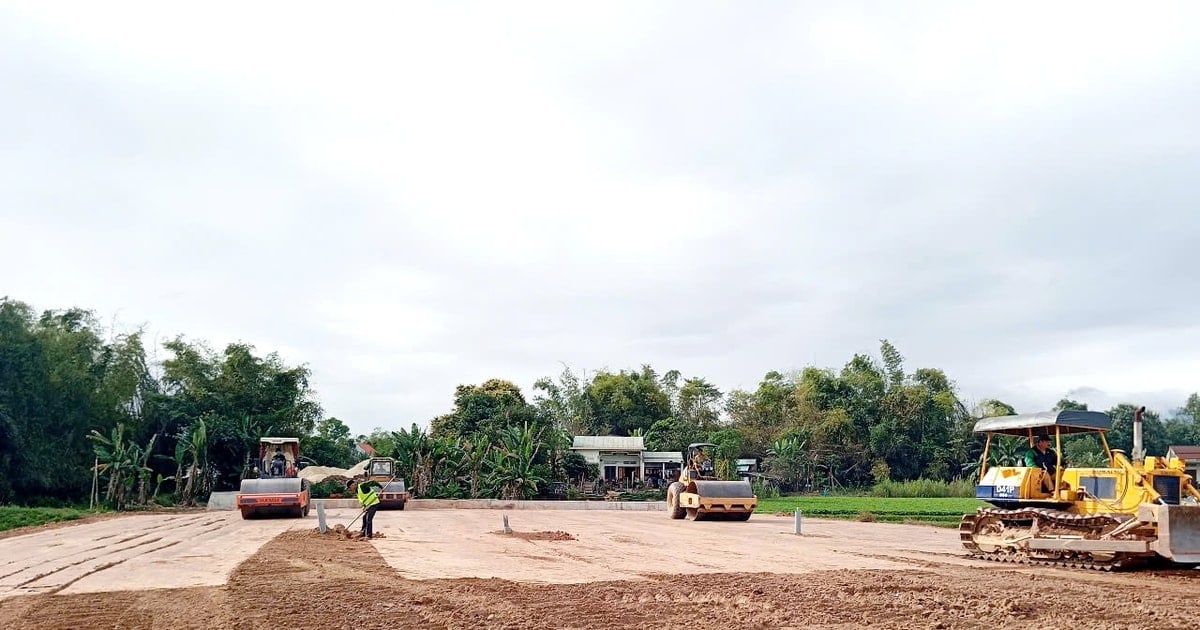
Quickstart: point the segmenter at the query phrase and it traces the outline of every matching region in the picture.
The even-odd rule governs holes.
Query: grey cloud
[[[1169,64],[1111,68],[1076,93],[1006,94],[988,74],[917,87],[882,61],[847,61],[821,52],[812,21],[839,11],[784,5],[650,12],[620,28],[521,28],[521,70],[541,79],[548,94],[501,96],[505,102],[549,107],[593,134],[561,159],[604,173],[569,173],[596,188],[529,196],[543,206],[467,246],[454,230],[469,228],[470,212],[495,212],[493,206],[521,210],[521,189],[539,193],[555,183],[536,170],[515,169],[510,189],[465,209],[477,179],[492,182],[492,169],[465,143],[422,164],[419,148],[378,139],[383,153],[421,165],[416,174],[388,164],[359,175],[349,155],[315,153],[308,136],[365,137],[375,126],[398,140],[424,127],[451,132],[472,121],[356,118],[344,94],[332,112],[264,89],[247,96],[215,74],[165,76],[104,64],[52,29],[25,31],[17,21],[0,37],[0,224],[23,233],[0,237],[0,265],[37,257],[46,243],[58,253],[12,282],[13,295],[43,307],[83,304],[157,331],[287,349],[287,360],[309,363],[327,411],[359,430],[424,421],[449,409],[456,384],[510,377],[526,388],[564,363],[579,367],[680,369],[728,388],[755,385],[766,371],[839,365],[888,337],[917,366],[944,367],[971,398],[999,397],[1025,408],[1049,407],[1062,395],[1047,369],[1073,369],[1072,357],[1085,345],[1124,336],[1129,344],[1112,351],[1130,363],[1139,343],[1164,361],[1186,362],[1200,270],[1192,261],[1200,126],[1194,43]],[[693,207],[697,199],[666,198],[674,223],[650,223],[624,209],[585,204],[607,182],[649,187],[662,181],[688,181],[716,210]],[[914,37],[934,20],[929,13],[879,4],[867,15],[839,16],[848,22],[874,24],[886,50],[908,55]],[[429,192],[420,175],[455,171],[456,190]],[[454,103],[454,115],[487,118],[489,102]],[[682,229],[704,221],[731,220],[717,233]],[[420,78],[398,70],[412,84],[405,98],[425,99]],[[535,141],[546,130],[525,122],[514,135]],[[1129,394],[1164,401],[1187,388]],[[431,214],[461,217],[462,224],[430,225]],[[987,96],[1023,97],[1015,106],[989,103]],[[637,204],[642,189],[612,198]]]

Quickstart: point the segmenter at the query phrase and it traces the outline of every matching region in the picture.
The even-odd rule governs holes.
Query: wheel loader
[[[963,517],[959,531],[961,543],[975,557],[998,561],[1109,570],[1153,564],[1187,568],[1200,565],[1200,492],[1179,458],[1145,456],[1142,447],[1142,407],[1135,411],[1132,458],[1108,445],[1105,434],[1112,429],[1112,419],[1102,412],[1070,410],[979,419],[973,431],[987,435],[975,497],[991,504]],[[1028,440],[1031,448],[1044,437],[1053,440],[1053,456],[1042,450],[1047,466],[987,466],[989,452],[997,435],[1017,436]],[[1107,466],[1092,468],[1063,466],[1063,436],[1095,435],[1107,454]]]
[[[298,470],[304,466],[300,462],[298,438],[265,437],[260,440],[258,460],[250,468],[255,477],[241,480],[239,492],[236,497],[236,505],[244,519],[266,516],[285,516],[299,518],[307,516],[310,509],[310,483],[298,476]]]
[[[716,445],[708,443],[692,443],[687,448],[687,457],[679,479],[668,486],[667,493],[668,510],[670,518],[696,520],[749,520],[758,503],[749,481],[732,481],[720,480],[713,475],[711,462],[704,452],[704,448],[715,449]]]

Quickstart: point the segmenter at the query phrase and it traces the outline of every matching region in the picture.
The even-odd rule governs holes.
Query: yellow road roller
[[[668,487],[667,496],[669,517],[673,519],[706,520],[748,520],[758,504],[749,481],[735,481],[719,480],[713,472],[712,462],[705,453],[705,448],[715,449],[716,445],[709,443],[692,443],[687,448],[687,458],[679,479]]]

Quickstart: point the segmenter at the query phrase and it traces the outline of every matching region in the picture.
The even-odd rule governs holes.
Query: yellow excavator
[[[959,531],[961,543],[972,556],[996,561],[1109,570],[1152,564],[1185,567],[1200,566],[1200,492],[1179,458],[1145,456],[1142,446],[1142,418],[1144,406],[1135,411],[1132,458],[1108,445],[1105,434],[1112,429],[1112,418],[1102,412],[1069,410],[988,418],[977,421],[973,431],[987,435],[976,496],[991,505],[963,517]],[[1037,447],[1042,464],[1037,466],[987,466],[989,451],[997,434],[1028,439],[1031,448]],[[1107,466],[1091,468],[1063,467],[1062,438],[1071,435],[1096,435],[1108,456]],[[1053,451],[1043,448],[1045,437],[1054,441]]]
[[[687,448],[687,459],[678,480],[669,485],[667,491],[668,512],[671,519],[708,520],[749,520],[758,503],[749,481],[732,481],[720,480],[713,475],[712,463],[705,453],[704,448],[715,449],[716,445],[709,443],[692,443]]]

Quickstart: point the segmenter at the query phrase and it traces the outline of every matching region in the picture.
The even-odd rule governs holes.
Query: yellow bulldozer
[[[1142,447],[1142,407],[1134,413],[1132,458],[1108,445],[1105,434],[1112,429],[1112,417],[1100,412],[1070,410],[979,419],[973,431],[987,435],[975,497],[991,504],[963,517],[959,531],[961,544],[975,557],[998,561],[1109,570],[1152,564],[1185,567],[1200,566],[1200,494],[1180,459],[1144,455]],[[1063,436],[1096,435],[1107,456],[1107,466],[1088,468],[1063,466]],[[1042,461],[1041,465],[987,466],[988,454],[997,435],[1027,439],[1031,448],[1039,448],[1029,456]],[[1052,451],[1039,443],[1052,440]]]
[[[715,449],[716,445],[708,443],[692,443],[687,448],[687,458],[679,479],[668,486],[667,493],[668,510],[670,518],[696,520],[749,520],[757,504],[757,498],[754,494],[750,482],[720,480],[713,474],[712,463],[705,453],[704,448]]]

